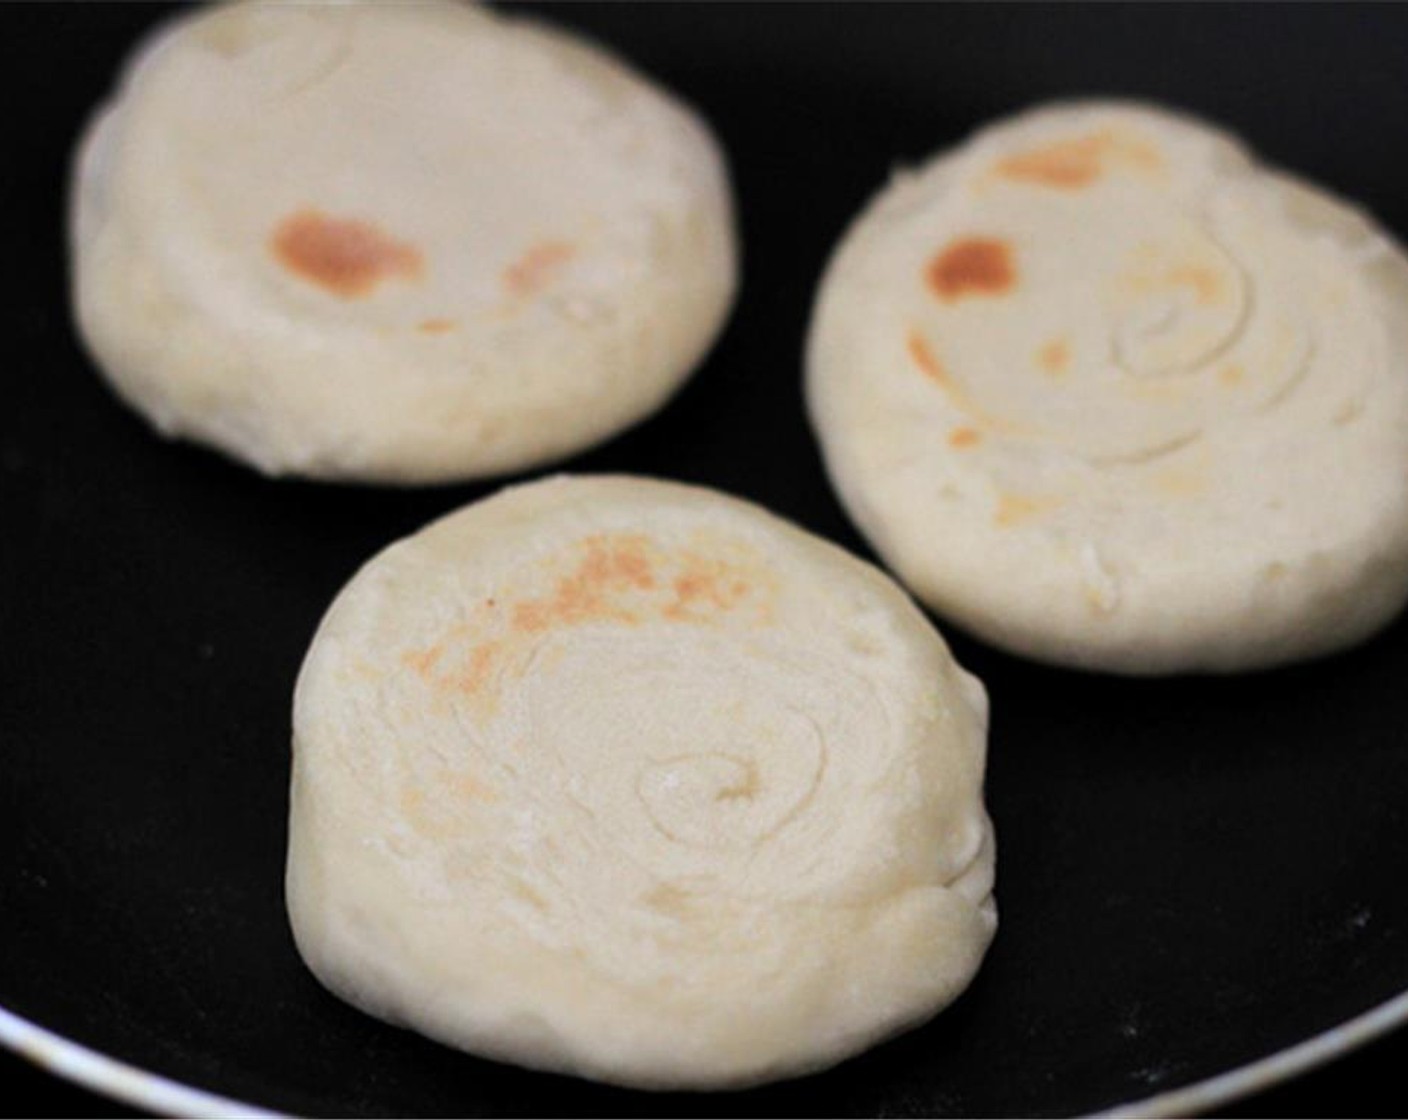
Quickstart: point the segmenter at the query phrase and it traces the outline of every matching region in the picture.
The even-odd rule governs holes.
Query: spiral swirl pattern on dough
[[[634,1085],[745,1084],[824,1065],[931,1014],[966,986],[992,933],[992,840],[980,801],[987,701],[902,594],[872,569],[741,502],[685,487],[628,479],[555,480],[516,489],[454,515],[378,556],[337,600],[311,650],[298,688],[290,904],[304,957],[329,986],[363,1007],[474,1051]],[[340,931],[353,913],[360,940],[349,946]]]
[[[1243,667],[1300,657],[1352,642],[1393,614],[1408,588],[1408,501],[1399,464],[1408,452],[1404,368],[1408,325],[1408,272],[1402,252],[1360,214],[1325,194],[1258,165],[1227,135],[1174,114],[1135,105],[1091,103],[1038,110],[992,127],[883,191],[846,237],[828,272],[814,317],[809,354],[809,399],[833,479],[862,528],[921,598],[997,643],[1050,660],[1134,672]]]
[[[464,479],[524,469],[595,443],[652,413],[691,374],[721,327],[736,289],[737,249],[724,155],[700,116],[603,48],[544,23],[457,0],[283,4],[244,0],[186,12],[144,41],[80,142],[73,169],[70,240],[75,318],[94,360],[119,394],[162,432],[211,445],[268,473],[395,483]]]

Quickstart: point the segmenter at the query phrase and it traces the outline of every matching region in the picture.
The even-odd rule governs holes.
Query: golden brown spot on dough
[[[546,241],[532,247],[505,269],[502,277],[505,288],[514,296],[527,297],[536,294],[545,288],[555,278],[561,267],[574,257],[577,251],[571,244],[560,241]]]
[[[698,547],[663,548],[641,533],[602,533],[583,538],[571,555],[574,564],[549,584],[550,591],[512,601],[485,597],[472,610],[475,617],[452,624],[432,645],[403,653],[400,660],[434,691],[438,702],[464,700],[491,708],[497,704],[498,680],[508,673],[539,636],[556,630],[595,623],[634,625],[650,620],[707,625],[721,613],[754,607],[753,621],[768,623],[776,583],[770,573],[729,544],[697,534]]]
[[[438,662],[444,653],[444,642],[442,641],[424,649],[410,651],[402,655],[402,662],[410,668],[423,679],[428,679],[433,672]]]
[[[1062,189],[1080,189],[1094,181],[1102,172],[1101,145],[1095,136],[1053,143],[1008,157],[998,164],[998,173],[1004,177]]]
[[[1053,376],[1060,376],[1068,370],[1071,358],[1069,343],[1063,338],[1053,338],[1044,344],[1037,352],[1037,362],[1044,371]]]
[[[997,526],[1006,528],[1014,526],[1052,509],[1060,504],[1061,499],[1053,496],[1035,496],[1007,493],[1003,493],[1000,497],[994,516],[994,522]]]
[[[1140,255],[1146,258],[1132,274],[1128,274],[1124,281],[1129,291],[1140,296],[1166,293],[1171,289],[1184,289],[1190,292],[1198,305],[1206,307],[1215,304],[1225,293],[1225,277],[1218,269],[1210,265],[1185,262],[1161,268],[1149,261],[1147,252]]]
[[[991,432],[1009,433],[1022,431],[1024,426],[999,415],[990,412],[972,398],[964,387],[956,382],[917,329],[911,329],[907,337],[907,347],[911,359],[927,377],[943,390],[952,405],[966,413],[969,418]]]
[[[1197,498],[1207,493],[1216,476],[1214,462],[1205,444],[1191,442],[1165,458],[1161,458],[1148,468],[1145,485],[1157,495],[1170,499]]]
[[[1219,381],[1225,386],[1232,387],[1242,382],[1244,378],[1244,371],[1239,365],[1229,364],[1221,369],[1218,374]]]
[[[638,621],[636,615],[617,602],[620,593],[654,588],[655,578],[648,552],[649,542],[644,536],[624,534],[615,536],[593,536],[582,542],[586,553],[575,570],[559,580],[553,594],[544,598],[521,602],[514,607],[512,621],[515,629],[526,632],[538,632],[555,627],[609,619],[629,623]]]
[[[749,762],[746,767],[746,776],[733,784],[720,789],[714,796],[715,802],[720,802],[736,800],[752,800],[761,790],[761,782],[755,765]]]
[[[1016,284],[1016,274],[1010,246],[1002,240],[986,237],[965,237],[950,243],[932,258],[926,270],[926,278],[931,291],[943,302],[953,302],[972,297],[997,297],[1009,291]]]
[[[488,681],[492,673],[499,650],[499,643],[490,641],[474,647],[470,652],[466,666],[456,675],[455,684],[459,691],[468,695],[478,693]]]
[[[736,565],[724,560],[689,552],[683,555],[683,571],[674,581],[672,587],[674,598],[663,606],[662,613],[666,618],[677,621],[701,621],[700,613],[721,612],[733,609],[748,595],[751,585]]]
[[[916,331],[911,331],[908,337],[907,344],[912,359],[926,376],[945,387],[949,387],[950,383],[947,373],[922,336]]]
[[[355,658],[349,668],[350,674],[364,679],[380,681],[385,675],[382,669],[363,658]]]
[[[404,816],[414,819],[420,818],[423,812],[424,796],[420,789],[413,787],[404,787],[401,792],[399,800],[401,809]]]
[[[1363,415],[1364,408],[1363,401],[1358,399],[1353,399],[1343,402],[1332,418],[1332,423],[1337,426],[1343,426],[1353,422]]]
[[[1163,163],[1156,149],[1146,143],[1105,130],[1090,135],[1058,141],[1020,152],[999,161],[995,171],[1002,177],[1049,188],[1071,191],[1084,189],[1104,174],[1111,162],[1121,162],[1143,170],[1157,170]]]
[[[402,816],[408,824],[423,836],[435,839],[442,839],[450,833],[454,826],[455,814],[447,811],[447,807],[441,798],[428,796],[423,786],[419,784],[406,784],[400,790],[397,802]],[[392,840],[393,847],[397,841]]]
[[[604,619],[634,624],[652,616],[671,621],[704,622],[717,613],[734,610],[746,601],[761,601],[767,574],[752,563],[702,536],[695,547],[665,550],[641,534],[603,534],[586,538],[580,545],[584,553],[574,569],[559,579],[551,595],[519,602],[511,612],[514,629],[532,634],[554,627]]]
[[[1197,302],[1201,305],[1209,305],[1216,301],[1222,291],[1222,279],[1218,271],[1210,267],[1198,265],[1180,265],[1169,270],[1165,278],[1168,285],[1185,287],[1191,289]]]
[[[443,334],[455,329],[459,325],[455,320],[444,318],[429,318],[421,321],[418,325],[418,330],[425,334]]]
[[[522,880],[516,877],[510,880],[508,884],[513,893],[523,901],[540,911],[546,912],[550,909],[547,900],[537,891]]]
[[[360,220],[329,217],[316,210],[306,209],[287,216],[275,229],[270,241],[271,251],[285,268],[300,278],[343,298],[356,298],[366,295],[381,282],[390,278],[415,279],[423,272],[423,255],[412,245],[397,240],[373,224]]]
[[[1152,477],[1153,488],[1162,496],[1173,498],[1196,497],[1205,492],[1208,485],[1208,477],[1205,471],[1197,467],[1183,467],[1163,470]]]
[[[538,600],[519,604],[515,607],[513,624],[516,629],[529,632],[537,632],[547,628],[549,620],[548,606]]]
[[[1001,526],[1010,526],[1028,518],[1038,512],[1041,507],[1040,503],[1022,495],[1002,494],[994,517],[995,523]]]
[[[1107,616],[1111,614],[1118,608],[1119,602],[1117,593],[1113,593],[1105,587],[1093,587],[1085,584],[1082,588],[1083,596],[1090,610],[1094,613],[1101,616]]]
[[[966,449],[974,446],[982,440],[982,434],[977,429],[970,427],[960,427],[952,430],[949,435],[948,442],[955,449]]]
[[[641,900],[646,906],[673,917],[681,917],[687,911],[691,897],[687,892],[667,883],[659,883],[641,896]]]

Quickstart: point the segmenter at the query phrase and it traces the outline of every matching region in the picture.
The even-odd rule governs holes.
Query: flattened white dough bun
[[[1050,662],[1133,674],[1249,669],[1326,653],[1362,639],[1396,614],[1408,593],[1408,272],[1402,250],[1352,206],[1258,163],[1224,132],[1164,111],[1117,102],[1044,107],[991,127],[883,190],[844,237],[820,290],[808,343],[808,401],[832,479],[855,521],[914,593],[955,622],[1001,647]]]
[[[364,1010],[481,1056],[643,1088],[728,1088],[817,1070],[930,1017],[969,984],[994,931],[992,834],[982,804],[987,708],[985,694],[903,592],[877,570],[753,506],[708,490],[628,477],[555,478],[509,490],[459,511],[380,553],[342,591],[316,635],[297,683],[287,902],[299,950],[328,988]]]
[[[692,371],[722,325],[735,289],[735,244],[728,182],[720,148],[698,116],[601,49],[548,26],[445,0],[393,3],[235,3],[178,20],[146,44],[128,68],[117,95],[89,126],[76,162],[71,221],[74,299],[81,331],[93,356],[118,393],[163,432],[209,444],[268,473],[403,483],[460,479],[529,467],[598,442],[655,410]]]

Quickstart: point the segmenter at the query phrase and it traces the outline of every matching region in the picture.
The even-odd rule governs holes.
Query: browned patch
[[[420,784],[405,784],[399,792],[398,803],[403,817],[419,832],[430,837],[445,837],[456,827],[457,816],[453,808],[453,800],[492,803],[502,800],[500,793],[487,783],[469,775],[441,771],[435,775],[422,777]],[[429,786],[438,790],[434,796],[427,793]],[[448,791],[449,799],[443,795]]]
[[[1219,381],[1225,386],[1232,387],[1241,383],[1244,378],[1244,371],[1239,365],[1230,364],[1221,368],[1218,374]]]
[[[459,325],[455,320],[444,318],[429,318],[421,321],[418,325],[418,329],[421,333],[430,334],[443,334],[455,329]]]
[[[966,449],[974,446],[982,440],[982,434],[977,429],[970,427],[960,427],[952,430],[948,437],[948,443],[956,449]]]
[[[460,774],[450,778],[447,784],[451,791],[463,799],[492,802],[500,800],[498,792],[486,783],[467,774]]]
[[[666,618],[678,621],[697,620],[699,616],[697,612],[724,611],[733,609],[747,596],[751,588],[741,569],[727,561],[687,552],[683,558],[683,571],[672,583],[674,598],[663,606],[662,612]]]
[[[1217,302],[1225,293],[1225,278],[1222,272],[1214,266],[1190,262],[1181,262],[1162,267],[1145,252],[1144,259],[1125,280],[1129,290],[1138,295],[1166,293],[1170,289],[1187,289],[1199,306],[1209,306]]]
[[[955,381],[918,329],[911,328],[906,339],[907,348],[911,359],[920,370],[946,394],[951,404],[988,432],[1009,433],[1022,430],[1022,426],[1015,423],[1002,416],[991,413],[971,397],[965,387]]]
[[[354,298],[366,295],[380,283],[390,278],[415,279],[423,270],[423,256],[413,245],[397,240],[371,223],[355,219],[333,218],[310,208],[288,215],[275,229],[270,240],[271,251],[283,266],[298,277],[343,298]]]
[[[644,534],[602,533],[581,540],[573,566],[553,581],[548,592],[509,603],[486,597],[474,611],[475,617],[452,625],[430,645],[401,653],[401,662],[431,688],[440,702],[459,699],[492,709],[497,704],[496,681],[507,666],[533,644],[534,638],[553,630],[595,623],[638,624],[651,618],[704,625],[721,613],[753,605],[757,622],[770,620],[768,593],[773,587],[768,575],[741,557],[720,553],[704,539],[697,548],[663,549]]]
[[[402,661],[418,675],[423,679],[428,679],[433,672],[438,662],[444,653],[444,643],[440,642],[424,649],[411,651],[403,654]]]
[[[911,358],[926,376],[940,384],[947,386],[949,381],[946,371],[924,339],[917,331],[911,331],[906,341]]]
[[[641,901],[647,906],[671,917],[682,917],[690,907],[691,895],[669,883],[658,883],[641,896]]]
[[[1055,338],[1044,344],[1037,352],[1037,364],[1050,375],[1059,376],[1065,373],[1069,367],[1071,359],[1071,353],[1069,345],[1065,339]]]
[[[463,660],[456,656],[454,664],[445,665],[447,651],[451,645],[459,645],[473,630],[469,625],[462,624],[453,627],[437,641],[426,647],[405,652],[400,660],[422,680],[439,688],[470,696],[479,693],[488,681],[496,665],[501,652],[501,642],[485,641],[471,647]]]
[[[1149,145],[1108,131],[1102,131],[1090,135],[1054,142],[1014,154],[1000,161],[996,167],[997,174],[1006,178],[1055,189],[1072,191],[1086,188],[1106,171],[1110,162],[1118,161],[1147,170],[1155,169],[1162,163],[1157,151]]]
[[[407,784],[401,788],[398,800],[400,811],[407,823],[424,836],[435,838],[442,838],[449,834],[454,824],[454,815],[440,797],[429,796],[423,786]]]
[[[761,783],[756,766],[750,762],[746,766],[743,778],[717,791],[714,796],[714,802],[720,802],[738,800],[750,800],[756,797],[761,790]]]
[[[471,650],[466,666],[458,675],[455,683],[460,692],[472,695],[480,691],[490,678],[499,649],[499,643],[491,641],[477,646]]]
[[[1103,145],[1098,138],[1093,136],[1052,143],[1007,157],[998,164],[998,173],[1004,177],[1056,188],[1071,190],[1084,188],[1102,174],[1102,157]]]
[[[1199,465],[1195,466],[1167,469],[1152,477],[1152,486],[1160,494],[1171,498],[1194,497],[1206,492],[1208,485],[1208,475]]]
[[[956,302],[965,298],[980,297],[992,298],[1004,294],[1016,284],[1016,274],[1010,246],[1000,239],[984,237],[965,237],[950,243],[932,258],[926,270],[927,281],[932,293],[945,302]]]
[[[349,666],[350,672],[356,676],[366,680],[379,681],[385,676],[384,671],[363,658],[354,658]]]
[[[542,912],[547,913],[551,908],[546,898],[526,882],[519,878],[515,877],[509,880],[508,885],[514,894],[522,901]]]
[[[1060,504],[1059,498],[1044,496],[1038,496],[1004,493],[1000,496],[993,522],[1000,527],[1009,528],[1021,523]]]
[[[1169,270],[1165,276],[1165,280],[1169,285],[1187,287],[1192,291],[1198,304],[1207,305],[1215,302],[1222,290],[1222,278],[1217,270],[1208,266],[1194,265],[1180,265]]]
[[[511,628],[520,633],[533,634],[559,627],[602,621],[634,624],[653,614],[671,621],[703,622],[716,613],[734,610],[758,591],[756,573],[740,560],[690,548],[671,554],[663,552],[641,534],[596,535],[583,541],[584,554],[575,568],[558,580],[551,594],[517,603],[511,611]]]
[[[625,622],[637,621],[635,615],[616,602],[618,594],[632,590],[649,590],[656,584],[645,536],[624,534],[615,537],[595,536],[584,541],[586,554],[574,571],[560,579],[552,595],[516,604],[512,614],[512,624],[518,631],[537,632],[553,627],[607,619]]]
[[[576,250],[571,244],[559,241],[546,241],[533,246],[505,269],[502,277],[504,286],[513,296],[524,297],[534,295],[549,284],[563,265],[575,256]]]
[[[407,787],[402,789],[399,800],[402,814],[409,818],[418,819],[424,815],[424,793],[417,787]]]

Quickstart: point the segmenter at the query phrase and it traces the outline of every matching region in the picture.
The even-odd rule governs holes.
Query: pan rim
[[[56,1076],[129,1105],[150,1109],[156,1114],[207,1117],[236,1117],[242,1120],[281,1120],[294,1114],[276,1111],[190,1086],[96,1051],[46,1028],[0,1005],[0,1045]],[[1175,1089],[1120,1104],[1088,1115],[1093,1118],[1116,1117],[1154,1118],[1196,1114],[1271,1087],[1326,1064],[1408,1023],[1408,994],[1407,990],[1320,1033],[1243,1065]]]
[[[50,1030],[0,1005],[0,1044],[46,1072],[126,1104],[152,1110],[154,1114],[207,1117],[236,1117],[242,1120],[266,1120],[288,1115],[190,1086],[107,1055]]]

